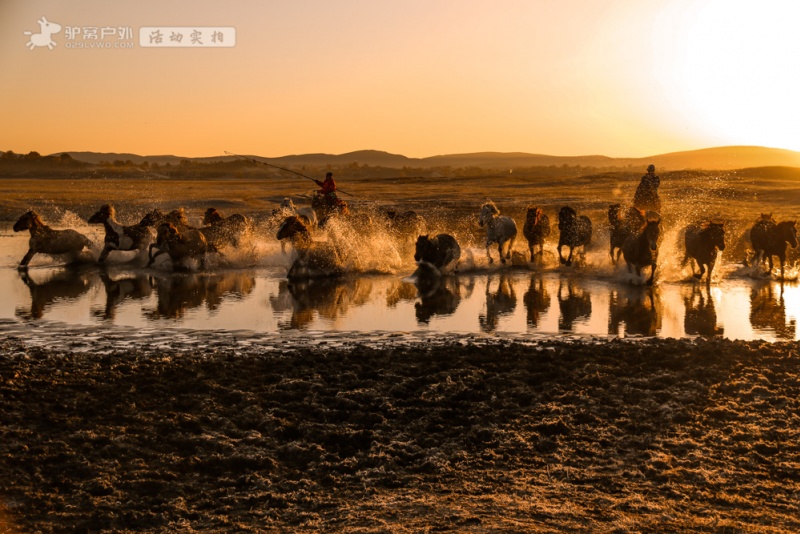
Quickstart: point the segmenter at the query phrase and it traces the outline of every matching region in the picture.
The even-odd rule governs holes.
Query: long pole
[[[306,179],[317,182],[315,179],[293,170],[282,167],[261,161],[254,158],[244,156],[225,151],[225,154],[243,159],[257,164],[261,164],[270,167],[294,174]],[[341,189],[337,188],[336,191],[345,194],[349,196],[353,196],[353,195]]]

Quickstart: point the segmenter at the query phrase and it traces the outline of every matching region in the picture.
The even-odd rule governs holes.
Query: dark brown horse
[[[786,256],[787,244],[794,248],[798,247],[796,221],[784,221],[776,224],[772,219],[761,218],[751,229],[750,238],[757,264],[763,263],[765,256],[768,261],[770,274],[773,268],[773,256],[779,256],[782,280],[784,277],[784,272]]]
[[[543,251],[545,239],[549,236],[551,231],[549,217],[545,214],[543,210],[537,207],[528,207],[526,214],[526,220],[523,227],[523,236],[527,239],[530,253],[530,261],[534,262],[535,259],[534,246],[540,246],[539,256],[543,255]]]
[[[708,265],[708,274],[706,282],[710,283],[718,252],[725,250],[725,238],[724,223],[706,222],[689,225],[685,230],[685,256],[683,262],[684,266],[691,259],[695,260],[700,269],[700,273],[694,273],[694,267],[692,264],[693,276],[699,280],[703,278]]]
[[[633,206],[623,206],[620,204],[612,204],[608,210],[608,218],[610,226],[610,248],[609,252],[614,266],[618,263],[622,251],[621,248],[627,239],[636,236],[646,224],[647,220],[643,211]]]
[[[150,256],[147,266],[152,265],[156,258],[163,253],[167,253],[172,261],[173,269],[179,268],[182,262],[191,258],[199,258],[201,268],[205,268],[205,255],[209,252],[216,252],[215,248],[210,245],[202,233],[196,229],[187,229],[181,230],[172,223],[167,222],[161,224],[157,230],[157,237],[155,245],[159,250]]]
[[[658,220],[649,220],[640,233],[635,237],[629,238],[622,247],[623,256],[626,262],[629,273],[633,272],[634,267],[637,275],[641,277],[641,272],[643,268],[649,266],[651,270],[650,278],[646,281],[647,285],[652,285],[654,280],[658,255],[658,243],[660,235],[660,219]]]
[[[304,221],[305,217],[291,216],[286,218],[279,228],[276,236],[278,240],[287,239],[291,241],[297,255],[286,276],[291,280],[342,276],[344,270],[339,252],[331,242],[318,242],[313,240],[309,228]]]
[[[72,256],[71,260],[75,260],[82,250],[91,246],[91,241],[84,235],[72,229],[60,230],[55,230],[46,225],[35,211],[28,211],[20,217],[13,227],[14,231],[18,232],[26,230],[30,230],[29,249],[19,264],[18,269],[26,269],[30,261],[36,253],[41,253],[51,255],[68,255]]]
[[[422,235],[418,236],[414,258],[418,262],[426,262],[431,264],[441,271],[443,269],[454,263],[456,269],[461,255],[461,250],[459,245],[454,237],[448,234],[439,234],[432,238],[428,235]]]
[[[240,214],[233,214],[225,218],[216,208],[211,207],[206,210],[203,220],[204,227],[200,229],[208,241],[219,248],[229,245],[234,247],[238,247],[244,239],[248,237],[252,231],[253,223],[251,219]]]
[[[558,226],[560,232],[558,246],[558,250],[560,263],[571,266],[574,249],[580,246],[584,247],[591,242],[592,232],[592,225],[591,221],[587,216],[583,215],[579,217],[574,209],[568,206],[565,206],[560,209],[558,217],[559,219]],[[569,246],[569,257],[565,260],[562,255],[562,246]]]

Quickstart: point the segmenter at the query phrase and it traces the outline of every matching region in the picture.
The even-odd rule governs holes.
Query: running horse
[[[592,232],[592,225],[591,221],[587,216],[583,215],[579,217],[575,209],[569,206],[565,206],[560,209],[558,217],[559,218],[558,227],[560,232],[558,246],[559,257],[560,263],[569,266],[572,264],[572,260],[574,249],[580,246],[584,247],[591,242]],[[562,247],[569,246],[569,254],[566,260],[562,257]]]
[[[685,230],[685,256],[683,262],[684,266],[691,258],[699,265],[700,273],[692,273],[697,280],[701,280],[706,270],[705,266],[708,266],[707,284],[710,284],[713,269],[718,255],[717,251],[723,251],[725,247],[725,238],[724,223],[706,222],[700,224],[696,223],[689,225]]]
[[[490,264],[494,261],[490,253],[489,248],[493,243],[497,243],[501,263],[505,263],[507,259],[511,259],[512,248],[517,235],[517,225],[511,217],[500,215],[500,212],[493,202],[489,201],[482,206],[479,215],[479,226],[487,226],[486,244],[485,242],[487,257]],[[505,243],[508,244],[507,250],[504,254]]]
[[[253,223],[250,218],[240,214],[235,214],[225,217],[215,208],[209,207],[204,214],[203,223],[205,226],[199,229],[204,235],[209,243],[213,244],[217,249],[227,245],[237,247],[251,234],[253,227]]]
[[[201,268],[205,268],[205,255],[209,252],[217,252],[216,248],[208,242],[204,235],[197,229],[181,229],[169,222],[164,222],[157,228],[157,236],[155,246],[160,250],[150,256],[147,266],[151,266],[159,255],[167,253],[175,270],[185,259],[199,258]]]
[[[629,238],[624,244],[622,248],[622,253],[627,265],[629,273],[633,272],[634,267],[637,275],[641,276],[642,269],[649,266],[651,270],[650,278],[646,282],[647,286],[653,284],[658,256],[658,243],[660,235],[660,219],[652,219],[647,221],[645,226],[637,236]]]
[[[635,237],[641,230],[647,222],[645,215],[643,211],[633,206],[624,206],[620,204],[614,204],[608,207],[608,218],[610,226],[610,247],[609,252],[613,264],[617,266],[622,250],[622,246],[628,238]]]
[[[784,273],[787,248],[787,244],[796,249],[798,245],[796,221],[785,221],[776,223],[770,218],[763,217],[750,229],[750,239],[755,255],[757,264],[763,263],[765,256],[769,264],[769,273],[773,268],[773,256],[779,256],[782,281],[784,278]]]
[[[535,257],[534,249],[537,244],[540,248],[539,254],[543,255],[545,238],[549,236],[551,230],[549,218],[542,209],[535,207],[528,207],[526,214],[526,220],[523,227],[523,234],[528,242],[530,257],[530,261],[534,263]]]
[[[110,204],[105,204],[87,220],[88,224],[102,224],[105,230],[104,247],[98,259],[98,263],[103,263],[112,251],[142,251],[154,241],[155,237],[154,228],[164,216],[157,208],[145,215],[136,225],[124,226],[117,221],[115,208]]]
[[[60,230],[54,230],[44,223],[38,214],[31,210],[22,215],[12,228],[16,232],[30,230],[29,249],[18,266],[19,270],[27,269],[29,263],[35,254],[39,253],[51,255],[59,255],[68,254],[73,256],[73,260],[81,253],[83,249],[91,247],[91,242],[88,237],[72,229]]]
[[[286,218],[279,228],[276,236],[278,240],[290,239],[297,255],[287,274],[289,280],[331,277],[337,277],[342,275],[344,271],[339,253],[335,246],[328,242],[312,240],[310,229],[303,218],[296,216],[291,216]]]

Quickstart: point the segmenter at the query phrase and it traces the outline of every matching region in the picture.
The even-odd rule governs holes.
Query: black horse
[[[794,248],[798,246],[796,221],[785,221],[778,223],[762,217],[751,229],[750,234],[751,243],[754,251],[757,264],[763,263],[765,256],[769,264],[769,273],[773,268],[773,256],[779,256],[782,280],[784,277],[784,272],[786,256],[786,244]]]
[[[684,265],[691,259],[695,260],[700,269],[700,273],[694,273],[694,268],[692,264],[693,276],[699,280],[704,276],[706,270],[705,266],[708,266],[708,274],[706,282],[710,283],[717,256],[717,250],[721,251],[725,250],[725,238],[724,223],[705,222],[692,224],[685,229],[685,256],[683,260]]]
[[[592,225],[591,221],[587,216],[583,215],[579,217],[574,209],[568,206],[565,206],[560,209],[558,217],[559,219],[558,226],[560,232],[558,246],[560,264],[571,265],[573,253],[576,247],[588,245],[591,241],[592,233]],[[565,260],[562,255],[562,247],[567,245],[570,249],[568,258]]]
[[[643,211],[633,206],[623,206],[620,204],[612,204],[608,210],[608,218],[610,226],[610,247],[609,251],[613,264],[617,264],[622,251],[622,247],[626,240],[637,235],[642,229],[647,221]]]
[[[418,262],[422,261],[427,262],[435,266],[440,271],[451,264],[455,263],[456,269],[461,255],[461,250],[455,238],[448,234],[439,234],[432,238],[428,235],[422,235],[418,236],[414,258]]]
[[[650,278],[646,281],[647,285],[652,285],[654,280],[658,255],[658,242],[660,235],[660,219],[658,220],[649,220],[643,229],[636,237],[630,238],[626,241],[622,248],[623,256],[627,265],[628,271],[632,272],[635,266],[637,276],[641,276],[641,272],[643,268],[649,266],[651,270]]]

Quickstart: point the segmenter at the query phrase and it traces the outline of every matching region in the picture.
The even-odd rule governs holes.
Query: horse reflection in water
[[[386,304],[388,308],[394,308],[399,303],[403,301],[415,301],[418,295],[418,290],[415,284],[401,280],[394,280],[391,284],[386,293]]]
[[[420,301],[415,303],[415,312],[418,323],[427,325],[433,317],[437,315],[444,316],[453,315],[462,300],[461,291],[461,284],[458,277],[451,275],[441,275],[435,267],[426,262],[420,262],[415,273],[416,279],[415,283]]]
[[[126,300],[141,300],[149,298],[153,292],[153,282],[149,276],[141,274],[121,276],[115,279],[110,276],[108,272],[103,269],[100,273],[100,277],[106,292],[106,303],[104,309],[93,309],[92,314],[96,317],[106,320],[112,320],[116,318],[116,312],[118,307]]]
[[[696,286],[692,286],[691,293],[683,297],[685,309],[684,326],[684,330],[687,335],[716,336],[724,334],[724,328],[717,326],[717,316],[714,302],[707,288],[704,290],[700,287]]]
[[[500,274],[499,281],[496,291],[491,290],[495,276],[488,276],[486,288],[486,313],[479,315],[479,322],[481,329],[485,332],[492,332],[496,330],[501,317],[512,314],[516,308],[517,300],[516,293],[512,284],[506,274]]]
[[[569,281],[559,280],[558,298],[560,313],[558,324],[560,332],[570,332],[574,331],[574,322],[579,319],[589,319],[592,313],[591,296],[589,292],[582,288],[580,288],[570,280]]]
[[[608,333],[614,335],[619,335],[621,323],[625,325],[625,335],[655,336],[661,327],[661,303],[658,289],[645,289],[641,287],[621,287],[612,289],[609,295],[609,310]]]
[[[87,293],[96,284],[96,278],[84,270],[76,267],[68,267],[54,271],[50,271],[48,275],[38,281],[29,274],[27,270],[20,271],[19,276],[28,288],[31,296],[31,302],[30,311],[18,307],[14,315],[23,319],[39,319],[43,317],[46,309],[56,301],[70,299],[76,299]]]
[[[213,274],[205,274],[194,273],[159,277],[155,279],[155,286],[157,297],[157,309],[145,311],[145,316],[149,319],[179,319],[185,316],[187,310],[204,306],[210,311],[217,310],[226,297],[242,298],[252,293],[255,286],[255,279],[247,273],[233,272],[226,272]]]
[[[278,322],[278,328],[282,330],[301,330],[307,328],[314,321],[317,316],[330,320],[335,320],[340,317],[346,316],[351,306],[361,306],[369,302],[373,287],[372,281],[368,279],[354,278],[319,278],[288,281],[284,280],[279,283],[278,295],[270,296],[270,304],[275,312],[291,311],[289,322]]]
[[[777,286],[779,290],[777,296],[775,290],[776,284],[766,283],[752,288],[750,298],[751,309],[750,314],[750,321],[753,329],[772,331],[778,337],[782,339],[794,339],[796,332],[796,320],[787,321],[782,285]]]
[[[530,279],[529,287],[523,298],[524,303],[527,311],[527,323],[530,327],[537,328],[541,317],[550,307],[550,294],[547,289],[541,276],[533,275]]]

